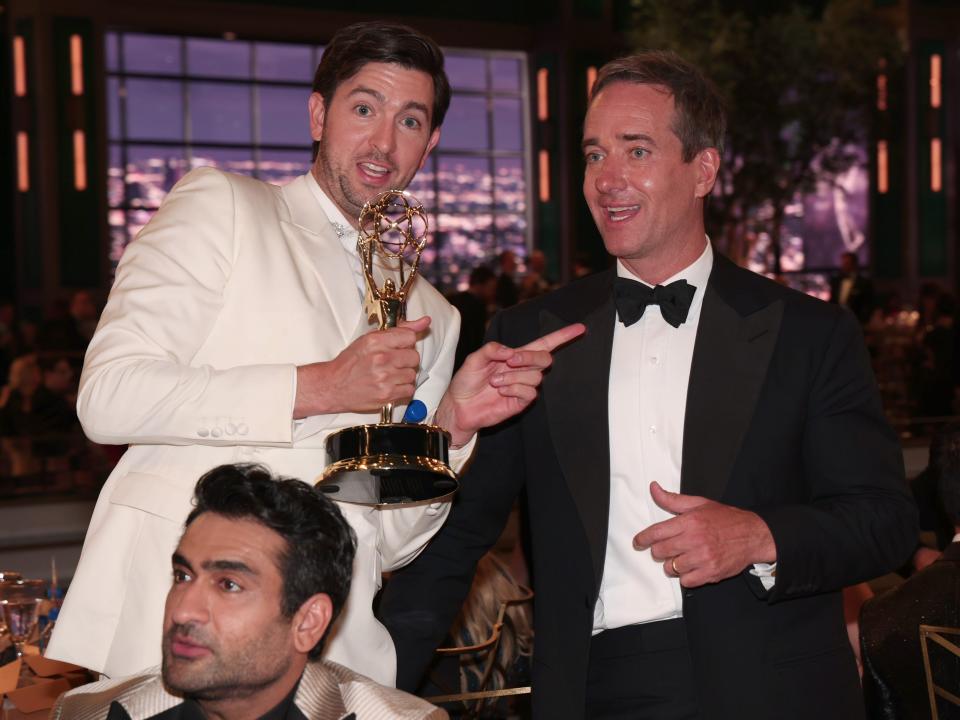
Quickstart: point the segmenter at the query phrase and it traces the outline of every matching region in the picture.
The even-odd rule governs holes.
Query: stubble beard
[[[217,652],[215,646],[211,655],[195,660],[176,658],[172,655],[171,645],[174,632],[183,628],[175,626],[164,635],[161,673],[165,685],[176,694],[199,701],[218,701],[251,697],[276,682],[288,672],[292,664],[292,659],[289,655],[272,648],[266,636],[249,643],[243,650],[225,655]]]

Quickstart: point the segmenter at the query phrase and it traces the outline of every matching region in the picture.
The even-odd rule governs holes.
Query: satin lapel
[[[602,573],[605,555],[609,508],[609,474],[608,384],[615,315],[609,284],[603,297],[597,298],[582,320],[587,327],[586,334],[555,355],[554,364],[544,380],[544,398],[551,437],[563,475],[581,517],[588,539],[598,587]],[[545,310],[540,315],[540,331],[544,334],[562,327],[577,319],[562,319]]]
[[[340,333],[344,347],[352,340],[360,323],[362,307],[351,262],[359,263],[359,259],[346,253],[333,228],[307,184],[311,179],[305,175],[295,180],[281,189],[290,212],[290,223],[283,222],[285,234],[297,247],[300,256],[312,270],[314,281],[309,288],[310,294],[328,306]]]
[[[742,315],[721,296],[711,278],[705,294],[693,356],[685,416],[681,476],[681,492],[718,500],[722,497],[753,414],[777,339],[783,312],[783,302],[778,301]],[[713,271],[732,272],[717,265]]]

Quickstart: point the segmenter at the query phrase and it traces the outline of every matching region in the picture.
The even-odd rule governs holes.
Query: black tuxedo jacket
[[[848,311],[807,297],[740,268],[718,255],[706,288],[689,380],[682,456],[681,491],[757,512],[771,528],[778,552],[777,583],[769,594],[747,570],[720,583],[683,591],[683,607],[703,718],[855,718],[864,715],[855,664],[844,627],[840,589],[886,572],[907,558],[917,541],[916,512],[904,482],[900,447],[884,418],[857,322]],[[604,565],[609,502],[608,375],[615,318],[611,269],[500,314],[491,325],[491,337],[514,347],[575,321],[587,324],[587,334],[558,352],[537,401],[524,414],[484,434],[448,522],[420,557],[388,583],[381,614],[397,645],[400,687],[413,687],[434,648],[439,644],[469,587],[475,562],[498,537],[517,492],[527,485],[535,587],[535,654],[532,662],[534,715],[539,718],[582,718],[593,613]]]

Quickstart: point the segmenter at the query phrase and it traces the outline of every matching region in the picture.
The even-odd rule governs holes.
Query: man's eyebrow
[[[422,103],[415,101],[409,101],[403,106],[402,110],[416,110],[422,112],[428,119],[430,116],[430,110]]]
[[[642,133],[624,133],[617,136],[622,140],[629,142],[640,141],[650,145],[656,146],[655,140],[649,135]]]
[[[227,560],[207,560],[202,565],[203,570],[214,570],[238,572],[244,574],[255,576],[260,574],[245,563],[241,561]]]
[[[184,556],[177,552],[174,552],[172,556],[172,564],[175,566],[179,565],[186,568],[192,572],[193,568],[189,562]]]
[[[358,94],[371,96],[379,102],[385,102],[385,96],[377,90],[363,86],[359,86],[350,91],[349,96],[358,95]]]
[[[590,137],[588,138],[584,138],[581,144],[581,148],[584,149],[589,146],[600,144],[597,138]]]

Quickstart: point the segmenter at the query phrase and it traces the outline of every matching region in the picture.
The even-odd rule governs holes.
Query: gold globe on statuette
[[[381,408],[380,423],[346,428],[330,435],[325,442],[329,463],[316,485],[335,500],[373,506],[403,506],[439,500],[451,496],[458,488],[457,476],[449,466],[449,434],[440,427],[406,422],[394,424],[392,403]],[[369,319],[376,319],[380,330],[396,327],[399,321],[405,319],[406,301],[417,277],[421,254],[426,244],[428,221],[422,205],[409,192],[392,190],[380,194],[365,204],[359,217],[358,249],[366,288],[364,310]]]

